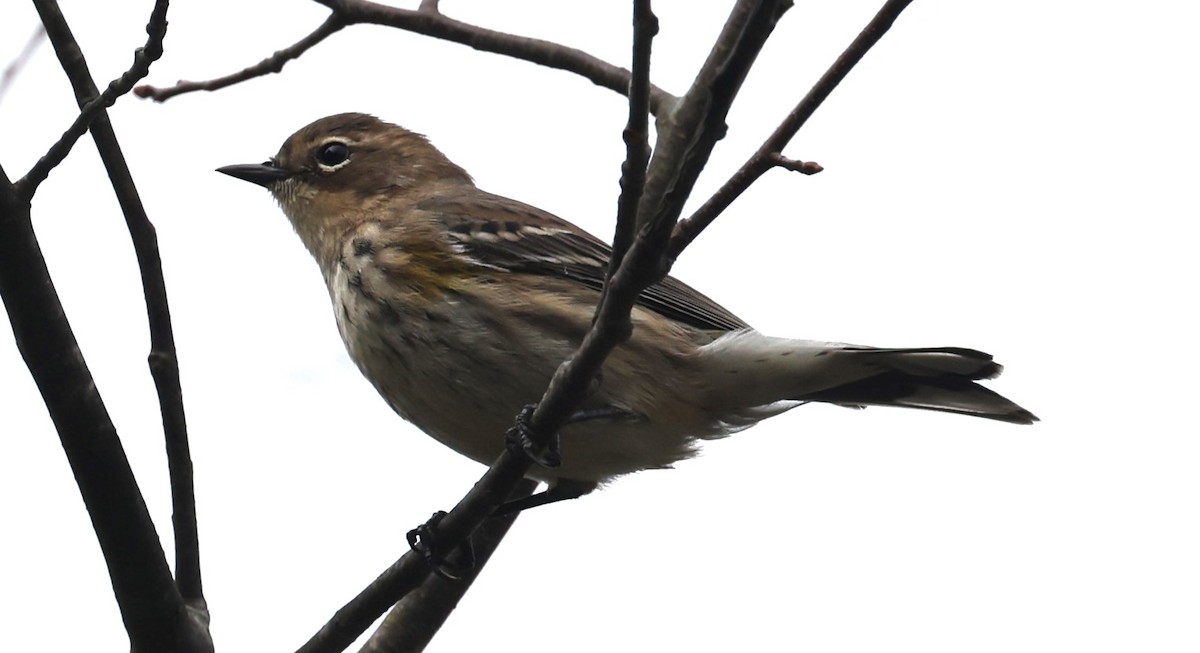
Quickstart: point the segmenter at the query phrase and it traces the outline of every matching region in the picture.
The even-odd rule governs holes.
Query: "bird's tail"
[[[1038,418],[1015,403],[975,382],[997,376],[1003,368],[986,353],[964,348],[883,349],[843,344],[767,337],[750,329],[725,335],[700,349],[699,359],[709,381],[709,405],[721,411],[756,413],[758,409],[783,402],[821,401],[849,407],[876,405],[909,407],[968,415],[1021,424],[1033,423]]]

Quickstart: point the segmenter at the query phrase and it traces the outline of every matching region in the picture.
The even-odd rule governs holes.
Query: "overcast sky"
[[[1032,428],[905,410],[804,407],[708,447],[697,460],[619,480],[603,493],[525,514],[429,650],[528,650],[1083,651],[1196,651],[1200,646],[1199,430],[1195,422],[1196,254],[1198,130],[1196,7],[1183,2],[962,2],[917,0],[785,152],[827,168],[814,178],[774,170],[683,255],[674,272],[768,334],[891,346],[967,346],[992,352],[1008,369],[992,386],[1044,419]],[[404,532],[458,500],[483,470],[392,415],[343,352],[317,269],[266,191],[212,172],[219,165],[262,161],[296,128],[329,113],[363,110],[426,134],[484,188],[546,208],[608,239],[617,198],[624,99],[572,75],[381,27],[347,28],[275,76],[158,105],[126,96],[109,112],[160,239],[174,319],[195,464],[205,585],[218,651],[292,650],[406,549]],[[0,621],[10,650],[122,650],[127,644],[99,550],[51,423],[5,328],[0,331]],[[160,422],[145,359],[149,347],[140,287],[127,232],[90,141],[85,138],[34,197],[34,222],[68,314],[168,548],[170,513]],[[730,126],[694,196],[696,206],[749,155],[877,9],[879,1],[800,1],[782,21],[729,116]],[[173,5],[165,52],[147,81],[207,78],[239,69],[309,33],[327,13],[313,2],[211,0]],[[626,66],[630,9],[622,2],[445,1],[444,12],[488,27],[555,40]],[[0,157],[10,177],[21,176],[75,116],[70,89],[48,46],[41,48],[0,103]],[[659,1],[653,78],[670,92],[683,92],[725,18],[728,2]],[[152,2],[62,2],[101,86],[127,68]],[[9,1],[0,12],[0,66],[13,59],[37,23],[32,7]]]

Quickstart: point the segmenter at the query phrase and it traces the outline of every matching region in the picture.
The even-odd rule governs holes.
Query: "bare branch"
[[[132,90],[136,96],[162,102],[177,95],[197,91],[215,91],[245,81],[281,71],[286,63],[298,58],[308,50],[347,25],[337,14],[332,14],[314,31],[293,45],[276,52],[271,56],[254,65],[233,74],[205,81],[180,81],[169,87],[158,87],[151,85],[141,85]]]
[[[29,60],[40,44],[46,37],[45,27],[39,24],[15,59],[6,67],[0,79],[0,101],[2,101],[13,82]]]
[[[512,513],[486,520],[471,537],[475,558],[474,568],[458,581],[450,581],[434,575],[428,576],[422,585],[399,601],[388,614],[379,628],[362,648],[359,653],[397,653],[423,650],[440,628],[474,581],[520,513]],[[530,496],[537,488],[537,482],[524,479],[508,500],[515,500]]]
[[[109,568],[117,601],[126,627],[136,650],[168,650],[183,625],[178,618],[184,612],[184,604],[177,592],[143,498],[140,493],[120,441],[65,316],[30,221],[29,207],[0,169],[0,296],[8,313],[16,344],[43,398],[71,466]]]
[[[146,44],[135,51],[134,61],[129,70],[111,82],[102,94],[97,94],[81,107],[80,114],[62,136],[16,185],[18,192],[28,199],[32,197],[37,187],[67,155],[95,118],[120,97],[128,92],[136,82],[148,74],[150,65],[162,55],[162,43],[166,33],[166,13],[168,4],[167,0],[159,0],[156,4],[147,27],[148,38]]]
[[[620,194],[612,249],[613,253],[609,265],[608,276],[615,274],[636,234],[637,209],[644,190],[647,168],[650,156],[648,114],[650,79],[651,44],[659,29],[657,17],[652,12],[649,0],[634,0],[632,73],[628,95],[629,99],[629,114],[627,124],[622,134],[626,147],[626,156],[621,169]]]
[[[104,107],[100,106],[95,113],[90,129],[124,215],[138,260],[147,307],[151,344],[149,363],[162,411],[173,499],[177,577],[172,586],[172,596],[186,600],[187,605],[165,615],[155,614],[155,610],[174,609],[163,596],[153,596],[154,610],[141,606],[143,624],[131,624],[126,604],[121,603],[128,630],[134,639],[147,636],[135,630],[177,628],[188,637],[175,645],[178,650],[212,650],[207,631],[207,614],[202,594],[191,463],[173,334],[155,231],[147,216]],[[54,0],[34,0],[57,54],[72,84],[78,103],[84,107],[97,106],[95,98],[101,95],[92,80],[86,61]],[[166,25],[167,0],[158,0],[147,28],[152,40],[160,45]],[[110,570],[116,586],[125,581],[118,576],[133,572],[114,568],[110,560]],[[132,531],[128,517],[119,517],[117,527],[122,531]],[[146,47],[148,62],[157,59],[159,45]],[[151,523],[147,532],[154,542],[158,557],[163,555]],[[120,544],[119,553],[123,560],[129,557],[128,544]],[[97,532],[103,547],[107,538],[97,523]],[[89,511],[96,523],[96,507],[89,504]],[[189,616],[181,626],[171,620]],[[153,569],[151,557],[144,561],[148,569]],[[130,492],[138,492],[135,483]],[[128,600],[143,600],[140,596]]]
[[[286,62],[296,58],[334,32],[345,26],[357,24],[373,24],[387,26],[469,46],[477,50],[494,53],[577,74],[602,87],[624,94],[628,92],[630,73],[627,69],[613,65],[583,51],[548,41],[499,32],[449,18],[440,12],[437,1],[424,0],[417,10],[403,9],[360,0],[314,0],[330,9],[332,13],[322,26],[304,39],[255,65],[237,73],[208,81],[195,82],[185,81],[169,87],[142,86],[135,90],[136,95],[162,101],[179,94],[202,90],[214,90],[279,71]],[[668,111],[677,98],[652,84],[650,88],[650,109],[656,117]]]
[[[649,244],[661,252],[696,181],[716,144],[726,133],[725,117],[753,63],[777,22],[792,4],[790,0],[739,0],[733,9],[717,41],[692,85],[668,121],[660,124],[657,144],[648,175],[647,191],[639,211],[643,231],[649,227],[655,230]],[[656,263],[659,278],[669,270],[670,259],[664,258]]]
[[[204,646],[176,589],[151,520],[120,441],[64,313],[31,224],[28,201],[18,194],[0,167],[0,293],[19,350],[43,398],[71,466],[109,568],[115,594],[134,651],[212,651],[211,642]],[[58,9],[51,3],[39,5],[39,11]]]
[[[430,574],[429,565],[421,555],[410,550],[386,570],[362,592],[337,612],[297,653],[334,653],[345,649],[392,605],[419,587]],[[503,503],[511,496],[531,464],[527,457],[518,457],[505,450],[475,485],[438,524],[437,532],[440,545],[448,549],[457,548]]]
[[[743,192],[773,165],[795,169],[782,163],[791,160],[783,158],[781,151],[807,120],[870,49],[890,28],[901,12],[910,4],[912,0],[889,0],[756,152],[726,183],[689,218],[679,222],[671,239],[668,255],[672,261]]]

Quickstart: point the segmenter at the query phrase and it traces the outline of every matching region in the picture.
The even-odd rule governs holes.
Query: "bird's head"
[[[274,157],[260,164],[240,164],[218,168],[219,172],[265,187],[272,193],[309,249],[315,254],[346,228],[361,222],[386,207],[398,207],[451,185],[472,185],[470,176],[434,147],[424,136],[366,114],[344,113],[322,118],[302,128],[287,139]]]

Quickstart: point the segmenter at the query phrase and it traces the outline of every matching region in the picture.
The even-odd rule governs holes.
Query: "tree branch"
[[[47,406],[76,479],[106,561],[116,597],[134,651],[212,651],[211,646],[196,645],[197,633],[172,579],[155,530],[121,444],[65,316],[30,222],[29,203],[23,199],[0,167],[0,293],[13,330],[15,342]]]
[[[441,14],[436,2],[424,1],[417,10],[401,9],[362,0],[314,0],[330,9],[332,13],[322,26],[304,39],[255,65],[237,73],[212,80],[199,82],[183,81],[171,87],[139,86],[135,94],[161,102],[180,94],[200,90],[214,90],[279,71],[286,62],[296,58],[331,34],[348,25],[371,24],[387,26],[469,46],[481,51],[494,53],[577,74],[602,87],[624,94],[628,92],[630,73],[627,69],[613,65],[583,51],[548,41],[499,32],[453,19]],[[677,98],[657,87],[651,85],[649,108],[657,116],[669,110]]]
[[[632,72],[628,91],[629,113],[626,127],[622,134],[626,147],[626,156],[621,168],[620,189],[612,253],[607,275],[611,277],[618,269],[636,234],[637,209],[645,187],[646,171],[651,153],[648,129],[648,110],[650,90],[650,70],[652,42],[659,29],[657,18],[652,11],[649,0],[634,0]]]
[[[672,261],[738,197],[768,169],[777,166],[810,174],[820,171],[820,166],[812,163],[795,162],[782,156],[781,151],[807,120],[870,49],[890,28],[901,12],[910,4],[912,0],[889,0],[770,136],[740,169],[708,200],[690,217],[679,222],[672,237],[667,255]]]
[[[347,25],[338,14],[331,14],[317,29],[293,45],[276,52],[271,56],[254,65],[232,74],[206,81],[190,81],[182,80],[169,87],[158,87],[151,85],[141,85],[133,89],[134,95],[159,102],[163,102],[174,96],[195,91],[215,91],[248,80],[274,73],[279,73],[287,62],[297,59],[308,50]]]
[[[430,574],[429,565],[420,553],[410,550],[394,563],[357,596],[337,612],[297,653],[334,653],[345,649],[391,606],[420,586]],[[475,485],[438,524],[437,530],[439,546],[447,550],[456,549],[512,494],[531,464],[528,458],[514,456],[506,449]]]
[[[655,232],[652,241],[658,252],[665,251],[666,241],[717,141],[724,137],[726,130],[725,117],[746,76],[778,20],[792,5],[791,0],[740,0],[735,6],[717,42],[696,79],[665,127],[660,125],[658,144],[649,174],[648,187],[658,191],[647,193],[639,213],[647,222],[643,230],[652,225]],[[669,270],[670,260],[665,257],[657,263],[660,277]]]
[[[202,596],[192,472],[172,329],[154,228],[147,217],[102,102],[83,55],[55,0],[34,0],[61,65],[69,77],[83,115],[91,113],[92,121],[90,128],[127,223],[138,260],[146,300],[151,339],[149,362],[162,412],[171,480],[175,530],[177,579],[171,584],[171,602],[160,587],[148,599],[141,595],[122,597],[121,585],[152,582],[133,576],[158,574],[156,559],[164,556],[148,514],[144,526],[139,515],[128,515],[146,511],[132,474],[127,480],[131,487],[120,489],[136,498],[136,504],[118,506],[87,504],[106,557],[115,555],[128,565],[131,545],[126,540],[135,536],[153,541],[154,556],[148,550],[133,558],[135,566],[115,565],[110,559],[110,571],[130,636],[138,650],[137,640],[169,633],[177,650],[202,651],[213,648],[207,632],[207,613]],[[161,44],[166,28],[167,0],[157,1],[147,28],[150,40],[137,54],[132,69],[108,87],[105,94],[128,88],[161,53]],[[71,461],[82,492],[87,496],[89,483],[125,484],[119,472],[108,471],[93,479],[94,460]],[[128,466],[114,429],[112,439],[114,465]],[[81,355],[78,381],[94,391]],[[69,459],[73,456],[68,434],[58,427]],[[55,309],[70,336],[59,305]],[[122,535],[114,540],[113,528]],[[103,411],[98,394],[94,400]],[[105,521],[113,518],[115,526]]]
[[[69,153],[77,141],[88,129],[94,119],[121,96],[129,92],[135,83],[147,75],[151,64],[162,56],[162,43],[167,29],[166,14],[168,3],[164,0],[159,0],[156,4],[147,27],[148,38],[146,44],[135,51],[134,61],[130,69],[109,84],[103,93],[93,93],[86,104],[82,104],[80,113],[62,136],[16,185],[18,192],[27,199],[32,198],[37,187],[48,175]],[[44,6],[53,5],[56,13],[61,16],[54,3],[39,3],[35,0],[40,14]],[[55,34],[49,34],[53,43]],[[89,75],[89,84],[94,85]],[[77,58],[82,61],[81,53]],[[73,37],[69,40],[74,43]]]
[[[359,653],[398,653],[423,650],[435,635],[470,587],[517,518],[520,512],[487,519],[471,537],[475,558],[475,566],[459,581],[451,581],[430,574],[422,584],[395,604],[380,626],[361,649]],[[528,479],[523,479],[508,500],[516,500],[532,495],[539,484]]]

